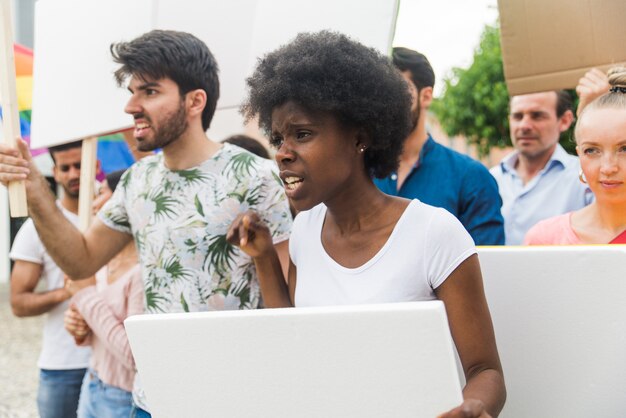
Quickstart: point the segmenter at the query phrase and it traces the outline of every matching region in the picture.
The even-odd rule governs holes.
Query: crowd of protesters
[[[39,367],[41,371],[38,405],[41,417],[150,417],[150,400],[144,396],[122,321],[133,314],[436,300],[445,301],[448,321],[466,379],[462,404],[440,416],[496,417],[507,399],[505,385],[475,245],[615,243],[626,242],[626,139],[626,69],[614,69],[608,76],[592,70],[579,82],[580,107],[575,133],[578,157],[568,155],[557,141],[575,120],[571,96],[560,90],[511,97],[509,119],[514,152],[489,171],[478,162],[438,144],[428,132],[425,117],[433,98],[434,73],[425,55],[405,48],[394,48],[391,59],[343,35],[327,31],[305,34],[264,56],[247,82],[249,94],[241,109],[247,120],[256,120],[270,139],[275,163],[264,146],[242,135],[218,143],[206,137],[219,97],[218,64],[205,44],[189,33],[157,30],[112,46],[117,81],[131,92],[125,110],[134,120],[137,149],[148,154],[123,173],[110,173],[95,200],[96,219],[84,234],[76,228],[80,166],[80,142],[49,149],[54,161],[54,178],[64,191],[56,200],[22,140],[15,149],[0,145],[0,182],[25,180],[31,218],[19,233],[12,248],[11,303],[16,316],[47,315]],[[44,292],[34,290],[40,281],[48,283]]]

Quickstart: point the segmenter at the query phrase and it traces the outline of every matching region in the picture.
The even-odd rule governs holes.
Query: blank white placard
[[[252,417],[293,418],[328,418],[433,417],[461,403],[461,390],[444,305],[439,301],[365,306],[282,309],[179,314],[144,315],[127,318],[125,325],[150,409],[155,418],[205,416],[236,418]]]
[[[626,340],[626,246],[570,246],[479,248],[479,255],[487,297],[495,329],[498,348],[502,363],[507,387],[507,401],[501,416],[508,418],[547,417],[591,417],[616,418],[625,416],[626,398],[623,391],[626,386]]]
[[[152,0],[135,0],[131,1],[117,0],[98,1],[90,0],[48,0],[35,2],[35,32],[31,137],[31,148],[47,147],[129,128],[133,125],[132,118],[122,111],[129,96],[126,89],[117,87],[112,74],[118,66],[113,63],[109,48],[111,43],[131,39],[152,29]]]
[[[156,28],[191,32],[204,41],[215,56],[220,68],[220,98],[217,108],[236,110],[245,97],[245,78],[249,76],[259,57],[294,38],[298,32],[331,29],[343,32],[368,45],[387,53],[392,42],[398,0],[341,0],[320,0],[313,2],[306,0],[243,0],[235,2],[199,2],[191,0],[112,0],[104,2],[97,0],[49,0],[36,2],[34,80],[31,143],[33,148],[48,147],[87,137],[126,129],[132,127],[132,119],[122,111],[129,96],[125,90],[116,86],[112,74],[117,67],[111,60],[109,45],[120,40],[130,40],[143,33]],[[242,132],[242,117],[223,119],[233,121],[231,129],[222,124],[214,132],[209,130],[209,136],[218,138]]]

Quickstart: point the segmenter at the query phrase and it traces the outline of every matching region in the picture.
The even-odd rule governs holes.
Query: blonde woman
[[[524,243],[531,245],[570,244],[626,244],[626,67],[617,67],[609,71],[608,76],[610,91],[588,104],[581,113],[575,130],[576,146],[581,166],[580,181],[588,184],[595,196],[595,202],[582,209],[542,221],[529,230]]]

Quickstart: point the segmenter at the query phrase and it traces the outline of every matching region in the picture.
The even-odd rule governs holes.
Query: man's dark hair
[[[232,144],[240,147],[258,156],[267,159],[271,159],[268,151],[260,142],[253,138],[249,136],[245,135],[233,135],[223,140],[223,142]]]
[[[155,79],[169,78],[177,84],[182,98],[188,92],[197,89],[203,89],[207,95],[207,102],[202,114],[202,124],[204,131],[208,129],[214,114],[219,96],[218,66],[214,57],[206,45],[199,39],[189,33],[165,30],[153,30],[129,42],[119,42],[111,45],[111,53],[115,62],[122,65],[114,74],[118,85],[122,85],[127,77],[132,76]]]
[[[410,113],[411,98],[404,79],[387,58],[374,49],[366,47],[342,34],[328,31],[315,33],[302,33],[292,42],[268,54],[261,59],[253,75],[247,81],[250,95],[242,107],[242,112],[248,121],[258,114],[260,127],[270,135],[272,110],[290,101],[312,112],[325,112],[330,114],[346,127],[359,129],[370,140],[364,156],[365,166],[370,176],[384,178],[396,169],[404,140],[411,130]]]
[[[402,47],[393,47],[392,58],[393,64],[401,71],[409,71],[411,74],[411,79],[418,91],[425,87],[433,87],[435,82],[435,74],[427,58],[422,54],[416,51]]]
[[[556,113],[557,118],[559,118],[568,110],[573,110],[573,100],[571,96],[568,91],[564,90],[559,90],[555,91],[557,96]]]
[[[106,176],[106,181],[109,188],[114,192],[116,189],[122,176],[126,171],[126,169],[120,169],[122,170],[118,170],[108,173]]]
[[[56,165],[55,153],[65,151],[76,148],[81,148],[82,146],[82,140],[77,140],[79,141],[76,141],[60,145],[51,147],[48,148],[49,153],[55,165]]]

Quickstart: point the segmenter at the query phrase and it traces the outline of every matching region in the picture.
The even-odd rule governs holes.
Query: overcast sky
[[[480,35],[485,24],[492,24],[496,22],[498,17],[497,0],[400,0],[400,6],[393,46],[404,46],[418,51],[426,55],[433,67],[436,77],[435,94],[439,96],[443,84],[441,80],[449,71],[453,67],[467,67],[471,62],[473,52],[480,40]]]

